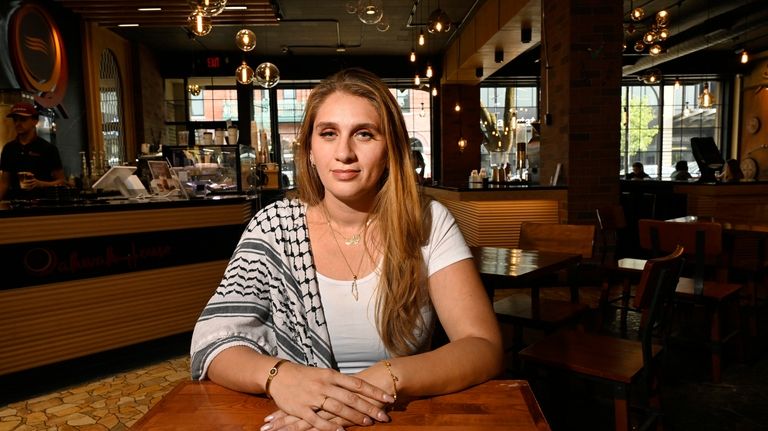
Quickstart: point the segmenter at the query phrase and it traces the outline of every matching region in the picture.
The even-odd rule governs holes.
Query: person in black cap
[[[0,155],[0,200],[7,199],[21,199],[33,196],[34,189],[64,185],[65,179],[62,163],[58,150],[55,146],[37,135],[36,128],[39,117],[39,113],[31,103],[21,102],[14,105],[7,117],[12,118],[17,135],[16,139],[5,144]]]

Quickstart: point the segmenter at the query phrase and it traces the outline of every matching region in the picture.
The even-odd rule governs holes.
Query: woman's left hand
[[[288,414],[281,410],[277,410],[264,418],[266,424],[261,427],[260,431],[318,431],[313,426],[303,419]],[[337,424],[341,427],[352,426],[355,424],[326,411],[318,411],[317,415],[333,423]],[[366,425],[371,425],[372,423]]]

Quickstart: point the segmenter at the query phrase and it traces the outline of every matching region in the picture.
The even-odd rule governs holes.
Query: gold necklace
[[[345,245],[350,246],[357,246],[360,242],[362,235],[364,231],[370,224],[371,220],[366,221],[365,225],[359,231],[348,238],[343,234],[337,230],[333,228],[328,215],[327,211],[328,210],[324,208],[325,215],[330,229],[341,237],[344,241]]]
[[[359,298],[359,292],[357,284],[358,275],[362,266],[363,260],[365,256],[365,250],[361,253],[361,257],[358,265],[357,272],[353,271],[352,267],[346,257],[335,235],[338,232],[334,230],[331,224],[330,217],[324,203],[322,204],[322,209],[328,225],[330,229],[335,243],[345,263],[353,277],[351,289],[351,293],[356,302]],[[354,245],[358,244],[360,240],[360,232],[353,237],[353,238],[357,237]],[[339,236],[345,237],[339,233]],[[346,241],[347,245],[352,245],[347,242]],[[365,224],[367,226],[369,222]]]

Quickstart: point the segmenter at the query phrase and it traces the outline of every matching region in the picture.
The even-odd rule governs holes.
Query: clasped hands
[[[309,367],[293,363],[285,363],[271,385],[270,394],[280,409],[267,416],[260,431],[341,431],[343,427],[355,425],[366,426],[372,425],[376,422],[386,422],[390,420],[385,410],[385,406],[396,401],[392,395],[380,387],[386,387],[388,377],[381,364],[377,364],[353,376],[343,374],[335,370],[329,369]]]

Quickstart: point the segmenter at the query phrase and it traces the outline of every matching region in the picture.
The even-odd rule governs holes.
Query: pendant
[[[356,234],[351,237],[347,239],[345,239],[345,244],[348,246],[354,246],[359,244],[361,238],[360,234]]]
[[[355,276],[353,276],[353,282],[351,287],[351,291],[353,298],[354,296],[355,301],[358,301],[359,295],[357,284],[357,277]]]

